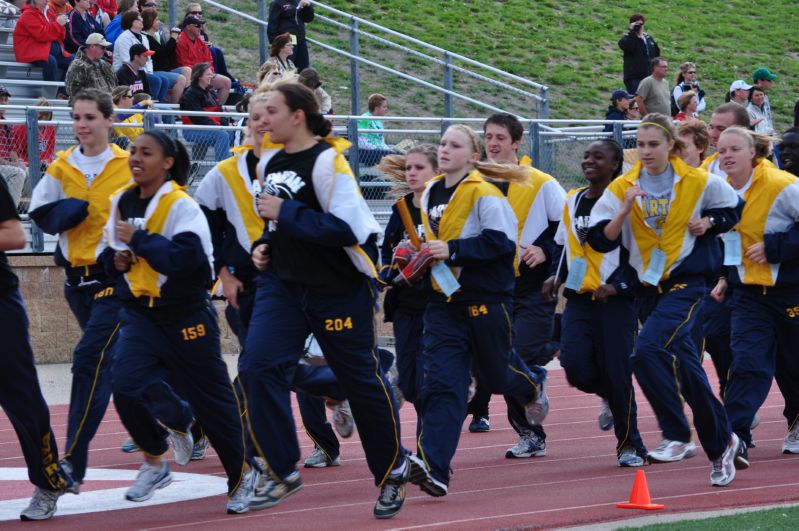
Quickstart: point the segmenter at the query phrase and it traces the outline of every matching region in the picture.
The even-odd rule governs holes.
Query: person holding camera
[[[619,40],[618,44],[623,52],[623,70],[624,82],[627,92],[635,94],[641,81],[652,73],[651,68],[651,60],[660,56],[660,48],[654,39],[644,31],[645,17],[640,13],[635,13],[630,18],[629,32]]]
[[[678,104],[680,96],[687,91],[693,91],[696,95],[698,103],[695,112],[696,116],[706,109],[705,92],[698,86],[696,66],[694,62],[685,62],[680,65],[676,80],[676,84],[672,92],[671,109],[672,116],[676,116],[682,109]]]

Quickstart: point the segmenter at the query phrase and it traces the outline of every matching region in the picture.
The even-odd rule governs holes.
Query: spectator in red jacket
[[[201,37],[201,33],[204,22],[196,17],[190,16],[184,19],[184,28],[177,42],[176,51],[178,66],[193,68],[196,64],[204,63],[213,64],[213,58],[208,45]],[[211,83],[211,87],[218,92],[220,105],[224,105],[227,100],[231,87],[231,80],[226,76],[215,74]]]
[[[42,166],[45,167],[53,161],[55,152],[56,134],[56,127],[53,125],[39,125],[38,132],[39,155]],[[13,125],[12,132],[13,142],[17,149],[19,158],[29,164],[27,146],[27,132],[26,125],[23,124]],[[44,110],[37,115],[39,121],[51,121],[53,116],[51,111]],[[35,106],[50,107],[50,105],[46,98],[39,98]]]
[[[47,0],[27,0],[13,33],[13,48],[17,61],[28,63],[43,68],[43,76],[45,81],[64,81],[65,74],[73,57],[65,51],[61,45],[66,33],[65,26],[69,20],[66,14],[58,14],[51,17],[48,13]],[[65,94],[64,89],[60,88],[58,93]],[[58,72],[59,67],[62,71],[59,78]]]

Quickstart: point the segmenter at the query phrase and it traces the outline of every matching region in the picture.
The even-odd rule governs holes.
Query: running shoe
[[[731,483],[735,476],[736,469],[734,465],[735,458],[738,453],[740,445],[740,440],[736,434],[732,432],[728,446],[720,457],[712,461],[710,480],[711,486],[725,486]]]
[[[613,428],[614,424],[614,418],[608,402],[605,398],[601,400],[600,411],[598,416],[598,420],[599,428],[603,431],[608,431]]]
[[[470,423],[468,428],[469,432],[474,433],[490,432],[490,424],[488,416],[474,415]]]
[[[267,476],[263,476],[259,475],[252,498],[248,508],[255,510],[270,508],[277,505],[288,496],[295,493],[301,489],[303,484],[302,480],[298,471],[294,471],[288,477],[283,480],[275,480]]]
[[[348,400],[337,403],[328,403],[328,407],[333,411],[333,424],[336,431],[342,438],[347,438],[351,437],[355,429],[355,424]]]
[[[63,491],[54,491],[46,490],[36,487],[28,506],[21,512],[20,517],[21,521],[37,521],[50,519],[55,514],[57,507],[57,502]]]
[[[525,411],[527,421],[532,425],[541,425],[548,414],[550,406],[546,390],[547,381],[546,376],[538,386],[538,393],[536,399],[527,404]]]
[[[227,502],[227,514],[243,514],[249,511],[251,499],[253,495],[256,472],[253,471],[243,476],[239,485]]]
[[[128,437],[122,444],[120,448],[122,452],[129,453],[134,453],[142,450],[140,448],[136,443],[132,437]]]
[[[741,441],[737,452],[734,459],[734,465],[737,470],[743,470],[749,468],[750,464],[748,457],[748,445],[743,441]]]
[[[634,447],[630,446],[624,446],[622,449],[618,457],[618,463],[620,467],[637,467],[644,466],[646,463],[645,459],[638,453]]]
[[[397,514],[403,506],[406,495],[406,486],[409,480],[411,467],[409,462],[406,459],[402,472],[398,474],[393,474],[388,477],[381,488],[379,497],[375,505],[373,513],[375,518],[380,519],[386,519],[391,518]]]
[[[408,462],[410,466],[410,482],[420,487],[422,491],[434,497],[440,497],[445,496],[448,492],[448,485],[434,478],[428,468],[424,461],[414,454],[407,456]]]
[[[666,439],[663,439],[658,447],[654,450],[648,453],[649,460],[655,462],[674,462],[695,456],[696,445],[692,442],[683,442]]]
[[[125,497],[128,500],[138,502],[145,501],[151,498],[155,490],[163,488],[169,485],[173,479],[169,470],[168,465],[165,461],[160,467],[151,465],[145,462],[141,467],[134,483],[126,492]]]
[[[191,459],[194,448],[194,441],[190,430],[188,428],[184,434],[167,428],[168,435],[173,448],[173,455],[175,463],[181,466],[185,466]]]
[[[532,432],[521,433],[516,444],[506,451],[505,457],[510,459],[515,458],[520,458],[541,457],[546,456],[546,444],[544,440],[536,434]]]
[[[65,459],[59,460],[59,465],[61,468],[63,473],[70,478],[72,478],[71,484],[67,487],[66,492],[68,492],[77,495],[80,493],[80,488],[82,481],[74,480],[73,472],[73,468],[70,462]]]
[[[789,431],[785,438],[783,442],[782,449],[783,454],[799,454],[799,421],[797,421]]]
[[[312,453],[304,462],[304,468],[320,468],[340,466],[340,460],[339,455],[332,459],[331,459],[329,455],[316,446]]]
[[[190,460],[202,460],[206,458],[207,450],[209,445],[209,441],[206,436],[202,436],[199,440],[194,443],[191,455]]]

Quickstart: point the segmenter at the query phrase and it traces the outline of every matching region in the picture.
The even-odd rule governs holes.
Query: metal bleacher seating
[[[13,29],[8,27],[0,27],[0,83],[6,86],[15,98],[34,98],[42,96],[49,98],[55,98],[58,88],[64,83],[43,81],[42,69],[26,63],[17,62],[13,50],[12,37]]]

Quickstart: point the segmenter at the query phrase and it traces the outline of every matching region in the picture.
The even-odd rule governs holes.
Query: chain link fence
[[[54,101],[52,107],[20,106],[7,106],[0,122],[0,172],[18,204],[18,209],[30,230],[30,244],[26,251],[53,251],[55,238],[41,233],[33,224],[27,222],[27,211],[32,190],[58,152],[76,144],[68,107]],[[413,146],[425,143],[437,145],[443,131],[451,124],[460,123],[470,126],[481,136],[483,119],[463,119],[423,117],[381,117],[384,129],[366,129],[359,127],[360,116],[332,116],[334,135],[349,139],[353,145],[345,154],[361,186],[364,197],[378,220],[385,225],[391,212],[392,199],[386,195],[391,187],[376,167],[383,156],[393,153],[403,153]],[[192,160],[188,192],[192,194],[206,173],[219,161],[228,157],[230,148],[241,143],[245,137],[244,114],[191,112],[178,110],[173,107],[133,112],[120,109],[109,140],[126,149],[143,131],[156,129],[184,142]],[[555,176],[567,190],[584,183],[581,168],[582,154],[590,142],[599,138],[613,138],[627,146],[633,145],[636,123],[616,123],[613,132],[603,132],[604,123],[598,121],[522,120],[526,129],[518,156],[529,155],[536,167]],[[193,125],[190,120],[196,115],[222,117],[229,125],[219,126]],[[374,140],[367,135],[378,135],[382,141],[380,149],[368,148],[363,139]]]

